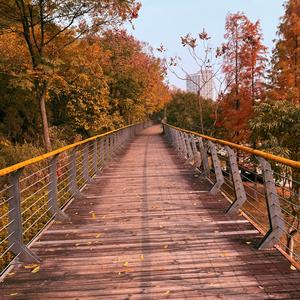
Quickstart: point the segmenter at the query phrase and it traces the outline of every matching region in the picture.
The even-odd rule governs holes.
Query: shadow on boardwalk
[[[133,141],[128,148],[118,157],[83,191],[82,197],[73,201],[66,211],[71,216],[71,223],[54,223],[31,248],[43,259],[39,272],[33,273],[23,267],[16,267],[2,284],[0,299],[119,299],[123,300],[178,299],[300,299],[300,279],[299,272],[290,270],[288,262],[275,250],[259,251],[254,248],[260,235],[243,217],[230,218],[224,214],[229,203],[220,195],[212,196],[207,192],[211,185],[203,179],[194,177],[192,168],[179,160],[171,148],[166,144],[161,135],[159,125],[146,130]]]

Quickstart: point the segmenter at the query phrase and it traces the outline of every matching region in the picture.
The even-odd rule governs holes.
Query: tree
[[[104,28],[117,25],[128,19],[131,20],[137,17],[140,4],[133,0],[55,0],[0,0],[0,30],[2,34],[12,32],[14,32],[22,36],[25,42],[29,53],[32,72],[31,77],[36,100],[39,105],[42,119],[45,147],[47,151],[51,151],[51,147],[45,101],[46,103],[47,94],[56,62],[57,55],[69,45],[78,39],[88,34],[95,33]],[[59,49],[51,46],[62,36],[64,41]]]
[[[224,54],[223,70],[227,83],[227,92],[225,93],[221,102],[221,116],[218,125],[223,126],[228,130],[228,138],[238,141],[245,139],[248,129],[248,121],[253,112],[253,107],[255,100],[261,98],[262,88],[262,81],[266,63],[266,48],[262,43],[262,36],[259,21],[253,23],[242,13],[236,13],[227,15],[225,27],[226,31],[225,37],[226,41],[223,46],[226,50]]]
[[[271,96],[273,99],[284,100],[288,100],[294,103],[300,103],[300,0],[288,0],[285,5],[285,13],[279,26],[278,35],[279,37],[273,52],[271,78]]]
[[[106,65],[110,64],[110,54],[101,47],[101,39],[97,35],[83,39],[77,40],[64,51],[63,55],[59,57],[61,61],[60,66],[52,80],[52,86],[49,87],[50,107],[50,116],[54,125],[59,126],[67,126],[85,136],[89,136],[100,132],[107,129],[112,128],[112,119],[109,115],[109,91],[108,86],[109,78],[104,75],[104,69]]]
[[[171,57],[168,66],[170,72],[174,74],[177,78],[191,83],[197,87],[198,112],[200,123],[200,131],[202,134],[206,133],[206,129],[204,125],[203,98],[201,95],[203,91],[211,81],[215,80],[213,89],[217,94],[217,99],[220,97],[224,82],[225,82],[224,78],[220,77],[221,66],[219,61],[226,49],[222,47],[214,49],[210,46],[209,41],[211,38],[205,30],[204,28],[203,31],[197,35],[199,37],[193,37],[190,33],[180,38],[182,45],[188,49],[189,53],[193,59],[199,70],[198,74],[201,76],[201,82],[195,81],[181,64],[181,57]],[[158,51],[163,52],[166,50],[163,46],[157,49]],[[203,46],[197,52],[198,41]],[[216,107],[215,114],[217,114],[217,105]],[[176,68],[180,70],[175,71]]]
[[[199,105],[198,99],[198,95],[194,93],[189,93],[181,91],[173,91],[171,101],[167,104],[166,108],[167,118],[169,123],[175,126],[195,131],[201,131],[199,120],[199,114],[197,109],[194,109]],[[214,107],[216,103],[210,99],[200,99],[203,107],[203,124],[209,134],[213,134],[214,120],[213,115]]]
[[[101,44],[105,50],[110,53],[110,64],[107,64],[104,71],[105,75],[109,78],[110,102],[110,113],[118,124],[128,124],[140,121],[157,111],[161,110],[164,105],[169,99],[169,90],[164,82],[165,74],[165,70],[160,60],[154,57],[150,51],[148,46],[136,40],[125,31],[121,30],[116,32],[108,31],[101,40]]]

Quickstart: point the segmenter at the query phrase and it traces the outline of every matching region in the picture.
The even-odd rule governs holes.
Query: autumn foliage
[[[227,137],[235,141],[240,141],[246,138],[248,134],[248,122],[253,113],[253,109],[256,99],[262,98],[262,81],[266,63],[266,48],[262,43],[262,36],[259,22],[252,23],[244,14],[240,13],[229,14],[226,19],[226,23],[225,27],[226,31],[225,37],[226,41],[223,46],[225,50],[223,66],[223,72],[226,79],[227,89],[222,98],[220,107],[221,111],[220,117],[218,125],[224,127],[227,131]]]
[[[76,136],[84,137],[135,122],[143,121],[162,108],[169,98],[168,88],[164,82],[165,71],[161,61],[153,56],[148,45],[139,42],[123,30],[109,30],[101,36],[93,34],[75,41],[58,54],[53,57],[51,53],[65,41],[63,35],[59,38],[47,49],[49,57],[53,58],[52,65],[47,71],[47,83],[46,106],[50,127],[50,137],[56,147],[60,145],[57,141],[57,132],[61,132],[61,138],[71,143]],[[2,92],[0,98],[0,140],[3,144],[33,142],[38,148],[43,146],[43,128],[38,104],[35,99],[33,79],[35,78],[35,73],[30,62],[30,55],[23,39],[17,34],[12,32],[0,36],[0,85]],[[2,167],[7,163],[3,162]]]

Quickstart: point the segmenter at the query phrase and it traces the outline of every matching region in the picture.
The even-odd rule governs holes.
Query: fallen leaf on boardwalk
[[[24,268],[27,269],[33,269],[39,266],[36,264],[32,264],[30,265],[25,265]]]
[[[96,219],[96,214],[94,213],[92,213],[92,219]]]
[[[142,260],[144,260],[144,255],[140,255],[140,260],[144,261]]]
[[[164,295],[169,295],[170,294],[170,290],[169,290],[165,292]]]
[[[215,232],[214,230],[214,233],[218,233],[220,232],[216,230]]]
[[[81,243],[76,243],[75,245],[76,247],[81,245],[79,244]]]
[[[194,206],[198,206],[197,205],[196,201],[195,203],[193,203]]]
[[[98,238],[102,236],[101,232],[100,234],[99,232],[97,235],[96,233],[96,238]]]
[[[229,253],[224,252],[223,254],[222,252],[222,256],[226,257],[229,256]]]
[[[75,215],[78,215],[80,213],[76,212],[75,211]]]
[[[164,249],[167,249],[169,246],[168,245],[164,245]]]
[[[16,273],[15,272],[12,272],[8,273],[8,276],[12,276]]]
[[[252,243],[249,241],[246,242],[247,246],[248,245]]]
[[[19,294],[20,293],[11,293],[10,296],[15,296]]]
[[[290,269],[293,270],[297,270],[297,268],[295,266],[291,265],[290,264]]]
[[[91,245],[92,243],[91,242],[87,242],[87,245]]]
[[[31,272],[32,273],[36,273],[40,271],[40,266],[38,266],[34,268]]]
[[[259,285],[258,287],[261,289],[264,289],[264,287]]]
[[[159,225],[160,229],[161,228],[165,227],[163,225]]]
[[[123,265],[125,267],[129,266],[128,265],[128,262],[124,262]]]

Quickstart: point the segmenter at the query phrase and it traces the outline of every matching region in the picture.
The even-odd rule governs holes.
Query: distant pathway
[[[224,212],[229,203],[220,195],[216,197],[208,194],[210,183],[195,176],[192,168],[178,159],[174,152],[166,143],[160,134],[160,126],[153,126],[145,131],[132,142],[126,151],[112,162],[83,192],[83,196],[73,201],[66,211],[71,216],[71,223],[54,223],[34,245],[33,249],[43,260],[39,272],[33,273],[23,267],[13,271],[4,283],[0,284],[0,299],[118,299],[122,300],[179,299],[300,299],[300,272],[290,270],[288,262],[276,251],[257,251],[255,245],[260,237],[254,228],[240,216],[234,219],[226,216]]]

